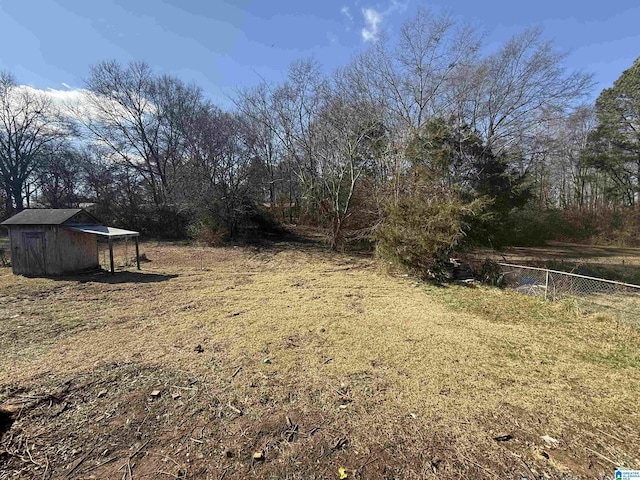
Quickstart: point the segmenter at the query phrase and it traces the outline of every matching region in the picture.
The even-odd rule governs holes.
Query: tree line
[[[43,93],[19,85],[9,72],[0,74],[0,193],[5,217],[28,206],[67,207],[90,203],[103,220],[139,229],[149,235],[172,237],[200,235],[214,241],[276,228],[274,220],[325,227],[334,250],[359,242],[374,242],[387,257],[427,272],[438,256],[446,257],[452,249],[472,244],[499,245],[539,241],[559,236],[583,240],[599,235],[606,240],[632,242],[639,227],[636,217],[640,177],[640,67],[639,60],[592,104],[587,101],[593,87],[592,76],[564,67],[565,56],[536,29],[524,30],[488,54],[477,31],[448,17],[419,10],[391,39],[383,38],[354,56],[347,65],[325,74],[314,60],[294,61],[282,83],[263,83],[235,92],[232,109],[223,110],[207,100],[200,88],[173,76],[156,74],[146,63],[101,62],[91,67],[80,101],[59,104]]]

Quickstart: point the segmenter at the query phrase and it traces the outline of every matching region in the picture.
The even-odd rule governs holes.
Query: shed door
[[[30,275],[45,275],[46,273],[44,232],[25,232],[23,235],[23,239],[26,251],[26,256],[28,271]]]

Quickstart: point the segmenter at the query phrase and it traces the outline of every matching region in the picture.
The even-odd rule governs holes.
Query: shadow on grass
[[[48,277],[53,280],[72,281],[76,281],[80,283],[124,284],[129,283],[135,284],[164,282],[180,276],[176,274],[167,274],[147,273],[135,271],[117,271],[113,274],[103,270],[89,273],[69,275],[58,277]]]
[[[242,242],[235,242],[236,245],[254,248],[257,253],[264,252],[275,253],[287,250],[301,251],[309,253],[319,253],[361,258],[373,258],[374,250],[371,243],[350,240],[345,242],[340,249],[333,251],[330,246],[330,239],[329,232],[318,227],[286,226],[276,234],[270,234],[248,239]]]

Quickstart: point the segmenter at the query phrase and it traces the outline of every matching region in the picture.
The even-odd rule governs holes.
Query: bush
[[[500,287],[504,286],[504,275],[500,266],[497,262],[491,259],[486,258],[480,267],[479,272],[476,273],[481,282],[491,285]]]
[[[561,214],[566,226],[562,235],[555,239],[560,240],[622,246],[637,246],[640,242],[640,211],[632,207],[608,207],[595,211],[588,209],[570,208],[563,210]]]
[[[151,206],[141,209],[141,214],[139,218],[140,226],[140,230],[146,235],[159,238],[170,239],[182,239],[186,237],[188,227],[192,221],[194,216],[193,211],[186,209],[181,209],[172,205],[163,205],[161,206]]]
[[[226,229],[215,221],[211,215],[207,213],[202,213],[198,221],[190,225],[187,229],[187,234],[195,243],[209,247],[218,247],[224,243],[228,233]]]
[[[469,220],[480,213],[486,203],[480,199],[465,203],[454,190],[430,180],[423,170],[414,169],[403,180],[402,191],[396,200],[393,195],[383,204],[384,218],[381,224],[375,229],[373,237],[377,242],[377,254],[384,260],[400,266],[425,279],[443,280],[445,266],[454,251],[460,248],[469,228]]]
[[[224,242],[227,236],[227,231],[223,228],[216,226],[209,220],[202,220],[193,224],[188,227],[188,236],[197,244],[205,246],[214,247],[221,246]]]
[[[233,211],[233,215],[228,215],[224,210],[214,209],[201,212],[199,220],[188,227],[188,236],[196,242],[207,246],[219,246],[226,241],[233,240],[250,243],[258,242],[270,236],[286,233],[282,226],[270,213],[266,208],[248,199],[244,199],[240,205]]]
[[[497,237],[495,244],[496,247],[509,245],[526,246],[540,246],[545,244],[549,240],[556,239],[566,231],[567,225],[559,211],[554,209],[542,209],[534,204],[529,204],[521,208],[515,209],[511,211],[505,220],[505,224]]]
[[[562,209],[543,209],[535,204],[529,204],[522,208],[515,209],[508,215],[501,226],[494,228],[490,246],[497,247],[509,245],[528,246],[542,245],[548,240],[553,240],[569,242],[624,246],[636,246],[640,241],[640,212],[633,208],[602,208],[596,211],[587,208],[569,207]]]

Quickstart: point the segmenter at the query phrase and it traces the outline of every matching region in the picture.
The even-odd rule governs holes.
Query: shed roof
[[[66,222],[81,212],[88,213],[79,208],[74,208],[72,209],[26,209],[11,217],[3,222],[2,225],[60,225]]]
[[[93,225],[76,225],[65,227],[66,229],[79,232],[93,234],[106,237],[109,237],[114,239],[135,237],[139,236],[139,232],[105,226]]]

